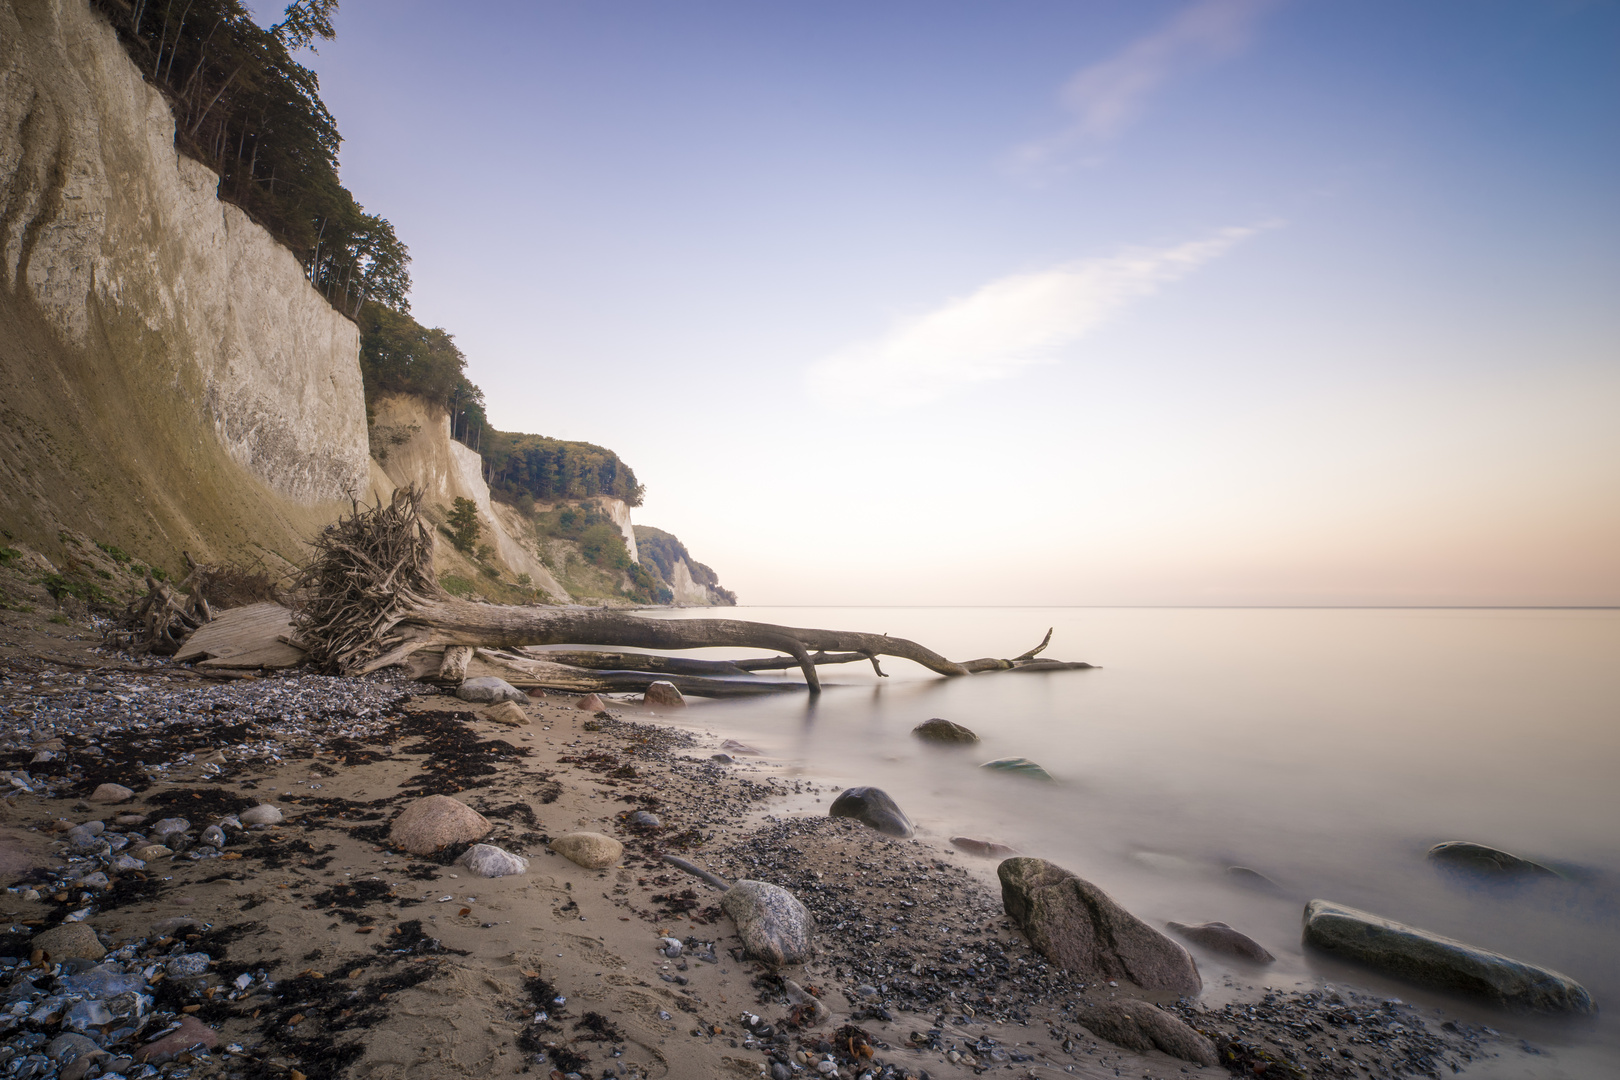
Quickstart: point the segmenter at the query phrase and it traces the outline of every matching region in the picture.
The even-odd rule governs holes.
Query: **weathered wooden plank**
[[[192,633],[175,656],[177,662],[206,658],[201,666],[278,668],[294,666],[304,659],[304,651],[286,643],[285,638],[293,634],[291,611],[277,604],[267,602],[224,611]]]

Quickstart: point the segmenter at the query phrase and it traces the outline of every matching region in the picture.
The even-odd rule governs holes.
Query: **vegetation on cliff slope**
[[[718,575],[709,567],[693,559],[683,543],[671,533],[650,526],[634,525],[633,529],[639,554],[643,564],[651,567],[665,583],[673,584],[676,578],[676,564],[684,561],[694,582],[706,588],[716,603],[735,606],[737,602],[736,594],[720,585]]]

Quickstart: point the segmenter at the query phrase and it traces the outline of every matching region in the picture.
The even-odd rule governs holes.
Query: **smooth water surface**
[[[1279,958],[1272,968],[1248,968],[1195,950],[1211,999],[1230,986],[1291,985],[1321,978],[1402,997],[1529,1037],[1546,1055],[1506,1054],[1480,1076],[1620,1076],[1620,612],[1605,610],[743,608],[733,612],[681,611],[669,617],[717,617],[878,632],[911,638],[953,658],[1018,655],[1055,627],[1049,657],[1097,663],[1095,670],[942,679],[906,662],[885,659],[882,681],[865,664],[821,669],[827,692],[704,704],[687,712],[685,723],[755,744],[777,759],[837,785],[874,784],[889,791],[928,837],[988,837],[1057,862],[1094,881],[1150,923],[1225,921],[1258,939]],[[1531,1021],[1432,994],[1302,951],[1299,941],[1302,904],[1314,896],[1348,904],[1562,971],[1585,984],[1605,1012],[1595,1021]],[[1430,845],[1451,838],[1490,844],[1558,868],[1569,880],[1538,885],[1488,887],[1438,870],[1423,857]],[[978,731],[979,746],[946,749],[917,742],[910,728],[937,715]],[[1058,779],[1053,785],[978,769],[980,762],[1004,756],[1031,757]],[[1277,896],[1242,887],[1224,873],[1233,865],[1252,867],[1282,886]]]

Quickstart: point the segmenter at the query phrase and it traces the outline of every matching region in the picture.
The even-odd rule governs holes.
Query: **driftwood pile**
[[[299,644],[321,668],[336,674],[359,674],[398,664],[451,680],[464,676],[474,658],[515,684],[584,692],[642,690],[655,679],[671,681],[685,693],[716,697],[806,688],[820,692],[819,665],[870,662],[881,677],[880,656],[902,657],[947,677],[1006,670],[1043,671],[1084,668],[1091,665],[1036,659],[1051,639],[1014,658],[953,661],[912,641],[882,634],[790,627],[728,619],[663,620],[618,610],[496,605],[454,599],[439,587],[432,573],[433,534],[419,516],[421,493],[401,488],[388,503],[355,510],[317,537],[314,557],[296,583],[304,599],[294,618]],[[766,650],[783,655],[753,660],[710,661],[617,650],[676,651],[715,647]],[[803,684],[759,677],[758,672],[795,668],[803,674]],[[568,651],[540,651],[545,646],[573,646]]]
[[[139,652],[174,656],[189,635],[213,619],[216,610],[281,599],[273,579],[259,567],[246,568],[230,564],[197,563],[188,552],[182,552],[190,572],[176,587],[146,574],[147,594],[129,603],[105,639],[110,643]]]

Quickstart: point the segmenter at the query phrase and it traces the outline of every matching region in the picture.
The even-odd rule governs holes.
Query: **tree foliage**
[[[240,0],[92,0],[115,28],[130,58],[169,101],[176,121],[175,146],[220,173],[219,196],[243,208],[299,258],[310,281],[333,305],[353,319],[367,299],[408,311],[409,253],[386,219],[366,212],[338,180],[337,159],[341,136],[319,95],[317,75],[292,59],[293,52],[334,36],[331,18],[338,0],[296,0],[286,8],[281,21],[267,29],[258,26]]]
[[[491,489],[505,501],[514,502],[526,495],[543,502],[600,497],[618,498],[633,507],[641,505],[645,490],[630,467],[612,451],[590,443],[560,440],[532,434],[509,433],[486,429],[480,450],[487,464]]]
[[[465,553],[473,553],[481,532],[477,506],[474,501],[463,497],[456,497],[447,519],[453,544],[459,550]]]

